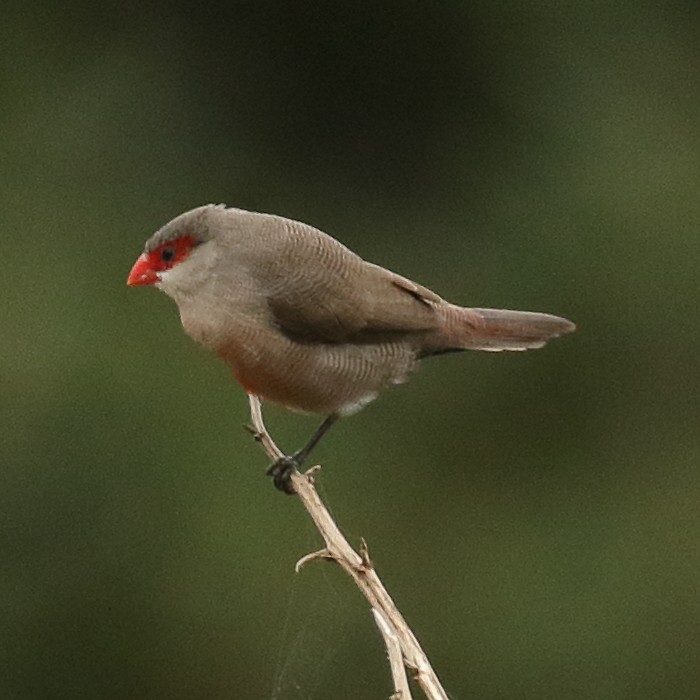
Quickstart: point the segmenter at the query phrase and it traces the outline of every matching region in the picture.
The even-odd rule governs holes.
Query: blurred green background
[[[0,350],[0,698],[276,698],[383,698],[391,693],[381,640],[363,600],[333,565],[317,563],[294,575],[294,562],[320,544],[297,501],[275,492],[264,475],[265,457],[240,427],[248,420],[245,397],[221,364],[182,334],[175,305],[156,290],[126,288],[125,275],[151,232],[182,211],[210,201],[277,213],[317,225],[369,259],[428,285],[457,303],[550,311],[576,320],[578,332],[539,351],[505,356],[469,352],[428,361],[413,379],[335,428],[319,448],[321,492],[353,543],[366,536],[378,570],[419,637],[452,698],[695,698],[700,696],[700,500],[698,264],[700,257],[700,20],[696,2],[540,3],[491,2],[381,3],[228,2],[205,5],[8,2],[0,26],[0,191],[3,269]],[[269,407],[268,425],[284,447],[303,443],[317,421]]]

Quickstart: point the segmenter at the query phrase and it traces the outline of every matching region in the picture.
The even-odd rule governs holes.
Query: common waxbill
[[[423,357],[465,349],[493,351],[541,348],[550,338],[575,330],[575,324],[563,318],[542,313],[460,307],[444,300],[434,292],[388,270],[363,260],[334,238],[306,224],[286,218],[218,205],[206,205],[181,214],[152,235],[128,276],[128,285],[154,284],[177,302],[183,327],[190,336],[222,357],[246,392],[298,411],[325,414],[325,419],[304,448],[274,463],[268,471],[277,487],[291,493],[290,473],[302,463],[318,440],[338,417],[353,414],[375,398],[385,385],[403,382]]]

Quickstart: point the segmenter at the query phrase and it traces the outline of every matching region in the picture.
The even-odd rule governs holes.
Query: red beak
[[[156,272],[152,267],[148,256],[144,252],[135,262],[127,278],[127,285],[132,286],[139,285],[152,284],[158,281]]]

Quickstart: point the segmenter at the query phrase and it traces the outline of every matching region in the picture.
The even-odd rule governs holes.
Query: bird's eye
[[[170,262],[174,258],[175,254],[175,250],[173,246],[165,246],[160,253],[160,257],[163,262]]]

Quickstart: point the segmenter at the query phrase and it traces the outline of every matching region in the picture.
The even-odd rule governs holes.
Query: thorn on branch
[[[244,430],[250,434],[256,442],[260,443],[263,437],[261,433],[252,426],[248,424],[243,424],[242,426]]]
[[[361,566],[364,573],[373,569],[373,565],[369,555],[368,545],[365,539],[361,538],[360,540],[359,553],[361,560]]]
[[[317,473],[321,470],[321,465],[319,464],[313,466],[305,471],[303,474],[309,481],[313,485],[315,482],[315,477]]]
[[[314,560],[318,559],[322,559],[333,560],[334,558],[328,549],[326,548],[310,553],[299,559],[295,565],[295,572],[299,573],[302,567],[306,564]]]

